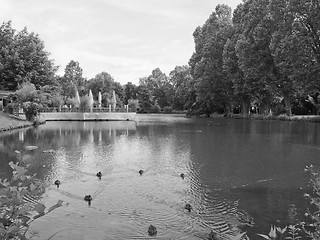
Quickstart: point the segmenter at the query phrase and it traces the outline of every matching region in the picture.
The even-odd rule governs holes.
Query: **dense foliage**
[[[19,161],[17,163],[11,162],[9,164],[12,169],[12,179],[0,179],[0,239],[17,239],[26,240],[37,234],[35,233],[29,232],[30,225],[34,220],[43,216],[57,208],[62,206],[63,201],[59,200],[56,204],[48,208],[43,204],[37,200],[45,191],[46,183],[37,179],[35,176],[28,175],[28,167],[25,162],[26,157],[17,152]]]
[[[44,50],[44,44],[35,33],[29,33],[26,28],[19,32],[12,28],[11,22],[4,22],[0,27],[0,90],[18,90],[19,86],[27,82],[33,84],[43,100],[49,101],[44,107],[57,107],[65,104],[78,107],[77,93],[82,97],[88,94],[91,88],[96,106],[108,107],[111,102],[115,90],[117,107],[138,101],[137,112],[162,112],[183,111],[189,114],[199,115],[204,114],[208,116],[215,112],[228,114],[240,112],[244,114],[257,113],[271,115],[290,114],[320,114],[320,0],[246,0],[233,11],[228,5],[218,5],[201,27],[197,27],[193,34],[196,49],[189,60],[189,66],[176,66],[168,76],[158,68],[153,69],[150,75],[141,77],[138,86],[129,81],[124,85],[116,82],[110,74],[104,71],[97,74],[93,79],[87,79],[82,76],[83,71],[78,61],[72,60],[67,64],[63,77],[55,75],[57,68],[49,58],[49,53]],[[100,91],[101,97],[100,103],[98,97]]]

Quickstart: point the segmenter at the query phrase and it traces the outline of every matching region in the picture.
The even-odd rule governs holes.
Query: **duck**
[[[100,180],[102,176],[102,173],[99,171],[96,175]]]
[[[84,200],[87,201],[89,206],[91,205],[92,198],[91,195],[85,195]]]
[[[183,173],[181,173],[180,176],[183,180],[185,176],[185,174]]]
[[[144,171],[143,170],[139,170],[139,174],[142,175]]]
[[[60,180],[56,180],[54,183],[57,187],[58,189],[60,184],[61,184]]]
[[[155,236],[157,234],[157,230],[155,226],[151,225],[150,225],[148,229],[148,234],[151,236]]]
[[[188,202],[185,206],[185,210],[186,208],[190,213],[192,209],[192,207]]]

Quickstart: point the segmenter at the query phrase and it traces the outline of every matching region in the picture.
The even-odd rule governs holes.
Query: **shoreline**
[[[288,116],[283,114],[278,116],[270,115],[250,114],[246,115],[240,114],[231,114],[226,117],[228,118],[239,119],[258,120],[270,120],[289,121],[308,122],[316,123],[320,123],[320,115],[296,115]]]
[[[234,114],[229,114],[226,118],[236,119],[259,120],[268,120],[291,121],[296,121],[305,122],[320,123],[320,115],[295,115],[291,116],[283,115],[276,116],[270,115],[248,114],[250,115]],[[26,120],[22,117],[15,116],[0,112],[0,133],[12,130],[29,127],[33,126],[33,123]],[[224,117],[223,115],[213,114],[209,118]],[[42,122],[41,120],[41,124],[42,124],[46,121]]]
[[[10,115],[3,113],[0,112],[0,133],[5,132],[12,130],[33,126],[33,123],[18,117],[11,115]]]

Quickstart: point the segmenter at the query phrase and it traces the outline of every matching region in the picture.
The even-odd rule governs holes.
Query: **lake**
[[[34,222],[31,229],[39,232],[40,239],[150,239],[147,232],[150,224],[154,225],[158,232],[156,239],[207,239],[211,228],[225,239],[245,230],[252,239],[258,239],[257,233],[269,233],[271,224],[282,227],[289,224],[293,224],[302,219],[308,205],[303,195],[307,190],[309,178],[304,171],[305,166],[311,164],[318,165],[320,149],[320,132],[316,123],[273,121],[259,121],[219,118],[186,118],[180,115],[137,115],[136,121],[66,122],[49,122],[36,128],[23,129],[0,134],[0,178],[11,176],[8,162],[17,160],[17,149],[25,161],[30,164],[30,173],[36,173],[37,177],[50,183],[41,201],[49,207],[63,199],[63,206]],[[89,193],[93,199],[90,206],[83,199]],[[58,189],[53,183],[58,179],[62,182]],[[188,202],[192,207],[191,212],[184,208]],[[38,146],[33,150],[26,150],[25,146]],[[101,180],[95,176],[98,171],[102,172]],[[139,175],[139,170],[144,170],[143,174]]]

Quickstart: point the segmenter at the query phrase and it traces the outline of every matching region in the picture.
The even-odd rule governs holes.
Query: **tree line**
[[[246,0],[233,11],[229,6],[222,4],[218,5],[202,26],[197,27],[193,33],[195,48],[187,66],[177,66],[167,75],[158,68],[153,69],[149,76],[141,77],[138,86],[129,81],[123,85],[115,81],[109,73],[101,72],[91,79],[87,79],[82,76],[82,69],[77,61],[72,60],[68,63],[62,77],[56,74],[58,68],[50,58],[49,54],[44,48],[44,44],[36,33],[29,33],[26,28],[19,32],[13,29],[10,22],[4,22],[0,28],[0,90],[17,91],[31,83],[38,95],[33,95],[32,101],[41,101],[42,106],[55,107],[64,104],[72,105],[76,89],[84,98],[90,88],[96,99],[100,91],[102,95],[102,107],[110,104],[113,90],[116,94],[118,107],[127,104],[141,113],[183,111],[189,114],[200,115],[204,114],[208,116],[214,112],[227,114],[232,113],[248,114],[252,113],[267,114],[319,114],[320,106],[320,0]]]

